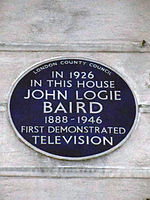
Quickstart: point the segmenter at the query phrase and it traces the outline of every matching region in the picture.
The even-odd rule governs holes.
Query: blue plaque
[[[119,73],[113,69],[99,62],[88,59],[80,58],[57,58],[44,61],[33,66],[23,74],[19,78],[13,86],[9,99],[8,108],[10,121],[18,137],[26,144],[33,149],[43,154],[56,158],[70,160],[79,160],[91,158],[106,154],[117,148],[126,141],[135,126],[137,121],[138,109],[136,98],[129,86]]]

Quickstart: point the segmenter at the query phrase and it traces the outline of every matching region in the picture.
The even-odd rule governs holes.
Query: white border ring
[[[107,65],[101,62],[87,58],[81,57],[60,57],[62,56],[54,58],[45,60],[37,63],[33,65],[28,69],[23,72],[16,80],[13,84],[13,85],[10,92],[8,100],[8,116],[11,124],[16,134],[21,140],[23,142],[32,149],[40,153],[50,157],[63,160],[74,161],[85,160],[94,158],[108,154],[120,147],[130,136],[132,132],[135,128],[137,124],[139,118],[138,103],[135,95],[130,86],[118,71]],[[10,110],[10,102],[13,91],[20,80],[29,72],[35,68],[39,66],[48,62],[50,62],[60,60],[64,60],[67,59],[80,59],[90,61],[95,63],[100,64],[113,71],[123,79],[130,89],[134,97],[136,106],[136,114],[134,122],[128,134],[120,143],[109,150],[106,151],[101,153],[96,154],[91,156],[79,157],[78,158],[70,157],[60,156],[45,152],[45,151],[39,149],[31,144],[22,137],[15,127],[11,117]]]

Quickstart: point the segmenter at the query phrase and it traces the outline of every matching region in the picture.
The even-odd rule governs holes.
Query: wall
[[[35,199],[52,199],[56,200],[63,199],[81,199],[96,200],[100,199],[109,200],[142,200],[150,198],[150,108],[150,46],[148,42],[150,38],[150,0],[118,0],[114,1],[110,0],[50,0],[46,1],[40,0],[0,0],[0,145],[0,200]],[[90,58],[98,60],[111,66],[125,76],[135,92],[138,99],[139,109],[140,115],[138,124],[131,136],[125,144],[115,151],[108,155],[85,161],[63,161],[47,157],[34,151],[18,140],[8,120],[7,107],[8,96],[13,82],[21,73],[33,64],[42,60],[60,56],[77,56]]]

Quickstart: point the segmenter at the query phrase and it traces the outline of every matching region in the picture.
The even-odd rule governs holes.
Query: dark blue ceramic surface
[[[54,62],[57,62],[57,66],[49,67],[37,73],[37,68],[46,64],[52,63],[55,61],[50,61],[44,64],[42,64],[33,68],[19,80],[13,90],[10,100],[10,114],[13,124],[17,130],[18,134],[33,146],[49,154],[68,158],[69,157],[75,158],[86,157],[104,153],[121,143],[128,135],[135,121],[136,115],[136,104],[135,99],[131,90],[125,81],[118,74],[108,67],[98,64],[96,65],[103,67],[103,69],[108,69],[111,75],[99,69],[89,66],[89,63],[95,63],[90,61],[82,59],[65,59],[68,61],[85,61],[86,65],[80,64],[69,64],[61,65],[60,63],[61,59]],[[121,100],[101,100],[97,97],[93,100],[84,99],[79,101],[84,102],[87,108],[87,113],[76,113],[76,102],[75,93],[77,89],[81,97],[87,90],[91,90],[96,93],[102,90],[112,91],[119,90],[121,91]],[[122,134],[106,133],[95,133],[95,131],[84,133],[77,132],[73,133],[47,133],[47,127],[50,126],[56,127],[57,126],[67,127],[74,126],[84,126],[100,127],[101,130],[104,127],[123,127],[126,129],[126,133]],[[47,100],[43,99],[36,99],[32,98],[28,99],[24,99],[29,88],[32,91],[36,89],[43,90],[43,91],[47,90],[50,92],[53,90],[59,90],[63,93],[66,89],[68,93],[68,99],[66,100],[62,98],[59,100],[50,98]],[[108,139],[113,138],[113,146],[106,142],[105,146],[102,142],[98,145],[92,144],[74,144],[73,139],[70,140],[68,145],[62,137],[65,136],[67,140],[71,136],[89,136],[89,139],[96,135],[103,140],[103,136]],[[115,88],[77,88],[76,85],[77,80],[80,81],[90,81],[88,80],[97,81],[115,81]],[[74,113],[68,113],[61,112],[55,113],[43,113],[43,102],[48,102],[46,101],[52,102],[54,111],[60,102],[61,102],[67,110],[68,102],[73,102]],[[72,80],[72,86],[71,88],[65,87],[48,87],[47,80]],[[54,137],[61,136],[59,142],[62,144],[41,144],[39,137],[36,145],[34,136],[50,136],[52,141],[54,141]],[[44,119],[45,116],[54,116],[52,117],[61,116],[59,117],[67,116],[68,120],[68,123],[59,123],[45,124]],[[21,126],[44,126],[44,130],[43,133],[21,133]],[[70,72],[75,72],[75,71],[88,73],[92,71],[94,75],[94,79],[82,78],[77,79],[74,77],[71,79],[69,76]],[[94,102],[92,101],[101,103],[103,107],[102,112],[95,114],[90,113],[88,108],[89,102]],[[103,120],[101,124],[88,122],[84,123],[77,123],[77,117],[81,117],[86,115],[88,119],[93,116],[95,119],[99,117]],[[64,72],[64,77],[51,78],[51,71]],[[30,87],[30,81],[35,79],[36,81],[42,80],[42,87],[37,86],[35,87]],[[94,139],[96,144],[97,139]],[[96,105],[94,109],[97,109]]]

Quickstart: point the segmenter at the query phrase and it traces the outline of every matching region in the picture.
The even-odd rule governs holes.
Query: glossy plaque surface
[[[12,89],[9,99],[8,108],[10,121],[17,134],[22,141],[35,150],[46,155],[61,159],[72,160],[79,160],[96,157],[110,152],[120,146],[129,136],[137,120],[137,105],[135,97],[125,80],[115,71],[111,68],[99,62],[88,59],[80,58],[57,58],[44,61],[33,66],[18,78]]]

